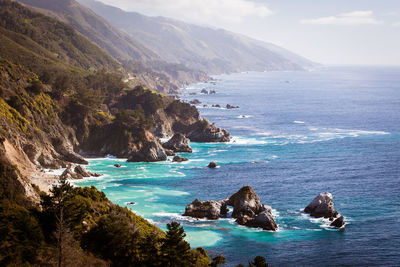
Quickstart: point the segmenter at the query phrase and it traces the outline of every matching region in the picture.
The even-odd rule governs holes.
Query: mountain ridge
[[[193,69],[201,70],[209,74],[215,74],[250,71],[293,70],[302,70],[310,68],[314,63],[283,48],[277,49],[270,44],[221,29],[216,29],[187,23],[173,19],[162,17],[150,17],[134,12],[126,12],[116,7],[110,6],[94,0],[77,0],[82,4],[88,7],[117,27],[127,32],[146,45],[168,62],[184,64]]]

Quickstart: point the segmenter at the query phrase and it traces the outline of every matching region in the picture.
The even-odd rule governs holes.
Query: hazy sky
[[[214,26],[241,33],[257,39],[272,42],[317,62],[328,64],[361,64],[400,65],[400,0],[99,0],[105,3],[119,7],[125,10],[136,11],[148,15],[160,15],[198,24]]]

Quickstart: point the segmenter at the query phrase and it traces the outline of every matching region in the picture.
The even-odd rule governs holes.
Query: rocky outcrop
[[[71,164],[67,166],[67,167],[61,175],[60,178],[61,180],[76,179],[82,179],[88,177],[97,177],[101,176],[100,174],[87,171],[84,167],[80,165],[75,165]]]
[[[310,214],[310,216],[317,218],[327,218],[331,221],[334,221],[329,226],[340,228],[345,225],[344,217],[339,214],[334,208],[333,198],[332,194],[328,192],[324,192],[319,194],[304,210],[304,212]]]
[[[337,217],[338,213],[334,208],[333,198],[332,194],[328,192],[323,192],[325,193],[321,193],[316,197],[314,199],[304,210],[304,212],[309,214],[313,217],[320,218],[322,217],[327,218],[333,218]]]
[[[226,105],[226,109],[239,109],[240,107],[239,106],[235,106],[228,104]]]
[[[185,212],[182,216],[188,216],[196,218],[205,218],[215,220],[220,218],[221,214],[226,214],[226,208],[227,210],[226,204],[222,201],[200,201],[197,199],[190,204],[186,206]]]
[[[261,228],[265,230],[276,231],[278,227],[272,214],[272,207],[262,204],[258,196],[250,186],[245,186],[236,193],[227,199],[220,201],[200,201],[197,199],[187,206],[183,215],[184,216],[189,216],[199,218],[217,219],[227,214],[228,210],[227,206],[233,206],[233,210],[232,217],[235,218],[238,224],[250,227]]]
[[[233,210],[232,217],[238,219],[235,221],[239,224],[251,227],[262,228],[265,230],[277,231],[278,227],[273,217],[272,212],[272,207],[262,204],[258,196],[250,186],[243,186],[238,192],[234,194],[227,200],[226,204],[229,206],[233,206]]]
[[[259,214],[255,215],[255,217],[249,220],[244,221],[243,217],[239,218],[239,220],[243,223],[238,223],[249,227],[258,228],[262,228],[263,230],[276,231],[278,228],[273,216],[271,207],[267,206],[264,206],[266,210],[259,213]],[[247,218],[247,216],[244,217]]]
[[[181,162],[188,161],[188,158],[184,157],[179,157],[181,156],[177,155],[173,158],[173,162]]]
[[[210,168],[217,168],[218,166],[219,165],[215,162],[210,162],[207,167]]]
[[[187,136],[191,141],[196,142],[229,142],[230,140],[230,133],[226,130],[221,128],[215,127],[217,126],[213,123],[214,124],[209,124],[208,120],[203,120],[205,121],[198,125],[195,125],[194,131],[190,132]]]
[[[340,217],[334,220],[330,225],[331,226],[338,228],[340,228],[345,225],[344,218],[345,217],[341,216]]]
[[[127,162],[149,162],[166,161],[167,159],[167,155],[165,151],[161,145],[157,140],[152,140],[154,141],[149,141],[144,144],[140,149],[134,150],[130,150]]]
[[[190,146],[190,140],[180,133],[177,133],[167,142],[163,144],[163,148],[171,150],[177,153],[192,153],[192,149]]]

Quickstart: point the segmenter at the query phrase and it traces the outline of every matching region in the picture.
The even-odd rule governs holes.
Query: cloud
[[[312,19],[304,19],[299,22],[306,24],[329,25],[376,25],[384,23],[375,19],[373,15],[373,11],[367,10],[362,10],[360,11],[355,11],[347,13],[343,13],[336,16],[331,16]]]
[[[213,24],[224,23],[236,24],[242,22],[245,17],[265,17],[271,15],[272,11],[264,4],[256,3],[249,0],[133,0],[99,0],[105,3],[112,5],[117,6],[126,10],[141,12],[150,15],[160,15],[168,17],[172,17],[191,22],[204,24],[207,23]]]

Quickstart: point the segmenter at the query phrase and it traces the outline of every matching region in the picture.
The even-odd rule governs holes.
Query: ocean
[[[195,99],[202,101],[199,109],[203,117],[230,131],[233,138],[230,143],[192,143],[193,154],[180,154],[191,160],[184,163],[161,162],[155,163],[127,163],[122,159],[90,159],[89,170],[105,174],[103,177],[75,182],[79,186],[95,186],[106,193],[110,200],[121,205],[136,202],[128,207],[165,230],[165,223],[176,221],[182,224],[192,247],[203,246],[212,255],[223,254],[227,260],[226,266],[234,266],[240,263],[246,264],[251,259],[258,255],[264,256],[272,266],[400,266],[400,67],[325,67],[313,71],[301,72],[253,72],[215,76],[216,82],[191,85],[185,89],[182,98],[189,101]],[[262,202],[271,206],[279,228],[278,232],[271,232],[239,226],[232,219],[208,220],[198,220],[181,216],[186,206],[197,198],[201,200],[220,200],[230,196],[246,184],[252,186]],[[318,194],[327,191],[333,193],[335,208],[345,217],[346,227],[339,230],[328,228],[329,222],[319,219],[314,219],[302,212],[306,205]],[[212,108],[208,107],[215,104],[241,106],[237,109]],[[205,166],[211,161],[216,161],[221,168],[210,169]],[[210,95],[199,94],[204,87],[217,93]],[[116,163],[122,164],[123,168],[112,167]]]

